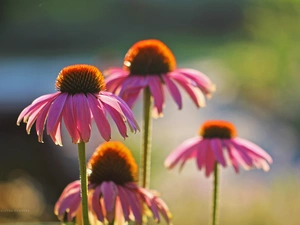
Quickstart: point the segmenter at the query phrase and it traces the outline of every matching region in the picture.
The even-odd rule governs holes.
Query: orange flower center
[[[117,184],[122,185],[128,182],[136,182],[138,169],[137,165],[129,149],[120,142],[111,142],[113,141],[104,143],[98,147],[92,156],[88,163],[88,167],[89,181],[94,184],[99,184],[105,181],[112,181]]]
[[[216,120],[210,120],[212,121],[207,121],[201,126],[199,134],[205,138],[214,138],[229,139],[233,137],[237,136],[237,132],[235,126],[231,123],[226,121]]]
[[[90,93],[97,93],[101,91],[101,90],[105,90],[105,86],[104,77],[97,67],[89,65],[80,64],[78,65],[74,65],[68,66],[62,69],[58,75],[55,86],[57,90],[62,92],[66,92],[70,94],[83,93],[85,94]]]
[[[125,56],[124,61],[124,69],[128,70],[133,75],[142,75],[161,74],[166,73],[172,71],[176,68],[176,61],[174,56],[170,49],[163,43],[158,40],[151,39],[149,40],[143,40],[136,43],[130,48]]]

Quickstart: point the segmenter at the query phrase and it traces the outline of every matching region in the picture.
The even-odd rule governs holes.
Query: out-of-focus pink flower
[[[211,120],[213,121],[208,121],[203,124],[200,130],[200,137],[195,137],[187,140],[174,150],[165,160],[165,165],[168,169],[172,169],[176,164],[181,163],[180,169],[182,168],[188,159],[195,158],[199,170],[204,169],[207,177],[214,171],[215,163],[219,163],[224,167],[231,163],[237,173],[239,172],[239,164],[245,169],[249,169],[253,167],[261,168],[265,171],[269,171],[269,166],[272,162],[271,156],[261,148],[255,144],[247,140],[237,137],[237,133],[234,125],[226,121],[219,121]]]
[[[36,130],[39,142],[43,142],[43,133],[46,123],[47,134],[50,135],[55,144],[62,145],[61,128],[63,121],[72,139],[72,143],[88,142],[91,134],[91,122],[94,120],[102,137],[107,141],[111,139],[111,127],[106,117],[106,113],[110,114],[117,126],[120,133],[124,138],[127,137],[127,129],[125,123],[127,122],[131,130],[135,132],[139,128],[132,112],[125,102],[119,97],[109,92],[105,92],[105,83],[103,75],[96,67],[89,65],[72,65],[62,69],[59,74],[56,81],[56,88],[58,92],[51,94],[44,95],[34,100],[31,105],[27,106],[20,114],[17,120],[18,126],[22,120],[27,124],[26,128],[28,135],[35,121],[36,123]]]
[[[163,200],[159,198],[157,193],[153,191],[144,188],[140,188],[136,183],[137,177],[137,165],[130,151],[122,143],[110,141],[103,144],[98,147],[88,163],[89,185],[89,198],[90,220],[91,224],[98,222],[104,223],[114,221],[114,225],[122,225],[127,221],[135,221],[136,224],[142,224],[148,215],[152,213],[154,219],[159,223],[162,216],[168,224],[171,224],[171,215],[167,206]],[[79,209],[81,201],[80,194],[80,184],[78,180],[69,184],[64,190],[55,206],[55,213],[60,220],[72,221],[80,211]]]
[[[162,115],[165,100],[163,88],[163,85],[165,85],[176,103],[181,110],[182,106],[182,98],[179,90],[178,85],[182,87],[189,95],[197,107],[201,107],[205,106],[205,96],[209,97],[215,90],[215,86],[207,76],[196,70],[185,68],[176,68],[176,60],[172,52],[165,44],[158,40],[149,39],[151,40],[143,40],[136,43],[130,48],[125,57],[123,68],[112,68],[106,71],[105,72],[107,87],[108,90],[118,95],[132,108],[138,97],[141,90],[142,90],[148,87],[154,100],[154,115]]]

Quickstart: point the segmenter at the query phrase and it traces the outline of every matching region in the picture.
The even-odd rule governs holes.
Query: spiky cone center
[[[147,40],[143,40],[136,43],[129,49],[125,56],[124,61],[124,69],[129,71],[133,75],[149,75],[153,74],[154,75],[161,74],[173,71],[176,67],[176,60],[171,50],[162,42],[158,40],[152,39]]]
[[[112,181],[117,184],[122,185],[128,182],[137,182],[138,169],[137,165],[129,149],[120,142],[106,142],[99,146],[94,153],[88,163],[88,178],[91,183],[96,184],[100,184],[105,181]]]
[[[211,120],[203,123],[203,124],[200,128],[199,134],[204,138],[209,138],[207,139],[214,138],[229,139],[237,136],[237,132],[235,126],[231,123],[227,121],[217,120]]]
[[[65,92],[73,95],[79,93],[87,94],[88,93],[97,93],[103,90],[105,90],[106,86],[105,84],[104,77],[98,68],[94,67],[96,66],[81,64],[74,65],[68,66],[62,69],[58,75],[55,86],[57,90],[61,92]]]

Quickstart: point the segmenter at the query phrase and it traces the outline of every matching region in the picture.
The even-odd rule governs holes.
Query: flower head
[[[111,137],[111,127],[106,117],[106,113],[110,114],[117,126],[119,131],[124,138],[127,137],[127,129],[125,123],[127,122],[132,131],[139,129],[133,114],[125,102],[120,98],[105,90],[106,87],[102,73],[95,67],[90,65],[72,65],[62,69],[56,80],[56,93],[44,95],[36,99],[20,113],[17,122],[18,126],[22,120],[27,124],[26,128],[28,135],[35,121],[36,123],[36,129],[39,142],[43,142],[43,133],[46,123],[47,134],[50,135],[55,144],[62,145],[61,126],[63,121],[72,139],[73,143],[88,142],[91,134],[91,122],[94,120],[102,137],[108,141]]]
[[[161,198],[159,198],[157,193],[153,191],[144,188],[140,188],[135,182],[137,179],[137,165],[129,149],[119,142],[106,142],[98,147],[88,163],[89,185],[89,195],[90,221],[105,223],[114,221],[114,224],[123,225],[125,221],[127,222],[131,220],[138,224],[142,224],[149,212],[150,211],[157,222],[160,222],[160,213],[169,225],[171,224],[170,219],[171,215],[167,206]],[[70,222],[76,215],[80,206],[80,185],[77,180],[68,185],[63,192],[55,206],[55,213],[61,221],[66,218]]]
[[[158,40],[149,39],[151,40],[143,40],[136,43],[129,49],[125,57],[123,68],[113,68],[106,71],[107,79],[107,89],[112,92],[117,94],[126,101],[131,108],[132,108],[138,97],[141,90],[148,87],[154,100],[154,114],[158,115],[162,115],[164,103],[165,103],[163,85],[165,85],[176,103],[181,110],[182,106],[182,100],[178,85],[180,85],[189,95],[197,107],[203,107],[205,104],[204,94],[208,98],[215,89],[215,85],[211,82],[209,78],[197,70],[184,68],[180,69],[176,67],[176,60],[172,52],[165,44]]]
[[[237,173],[239,172],[239,164],[245,169],[249,169],[253,167],[261,168],[267,172],[269,169],[269,165],[273,162],[271,156],[261,148],[255,144],[247,140],[237,137],[237,132],[235,127],[232,123],[225,121],[211,120],[213,121],[208,121],[203,124],[200,129],[200,137],[195,137],[187,140],[174,150],[165,160],[165,166],[170,169],[172,168],[180,162],[182,167],[188,159],[195,158],[199,170],[204,169],[207,177],[213,172],[215,163],[219,163],[224,167],[231,163]]]

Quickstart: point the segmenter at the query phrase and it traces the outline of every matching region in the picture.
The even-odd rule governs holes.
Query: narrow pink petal
[[[195,137],[185,141],[180,145],[165,159],[164,164],[168,169],[172,169],[184,156],[190,149],[194,149],[201,141],[202,139],[199,137]]]
[[[201,170],[203,166],[204,169],[204,167],[206,163],[206,152],[210,150],[208,149],[209,141],[205,139],[202,139],[199,143],[197,147],[198,148],[197,151],[197,165],[199,170]]]
[[[66,99],[64,108],[63,113],[63,117],[65,125],[72,139],[72,142],[76,144],[77,143],[80,141],[80,137],[79,132],[76,125],[77,125],[74,114],[73,97],[72,95],[68,95],[67,99]]]
[[[101,186],[97,186],[99,187],[96,187],[94,193],[93,191],[92,200],[92,209],[96,215],[97,219],[102,222],[104,222],[104,215],[102,209],[100,198],[101,198]]]
[[[128,199],[126,195],[126,193],[122,186],[117,186],[118,188],[119,197],[123,212],[125,220],[125,221],[129,221],[129,206]]]
[[[90,94],[88,94],[87,97],[92,114],[98,129],[101,135],[104,139],[104,140],[109,141],[111,138],[111,128],[109,123],[105,115],[105,110],[103,105],[94,95]]]
[[[61,122],[59,122],[57,126],[57,128],[55,132],[54,140],[53,140],[56,145],[62,146],[62,137],[61,126]]]
[[[239,171],[238,161],[236,159],[233,153],[231,152],[235,150],[232,150],[233,147],[232,146],[229,142],[223,140],[223,142],[226,147],[228,151],[229,158],[231,162],[231,163],[233,166],[236,173],[240,172]]]
[[[73,199],[73,201],[69,209],[68,216],[68,221],[72,221],[72,220],[76,215],[78,209],[81,202],[81,198],[80,193],[79,193],[75,195]]]
[[[152,201],[155,196],[149,191],[147,189],[141,188],[140,187],[139,191],[141,195],[141,196],[146,203],[148,207],[152,212],[154,219],[156,223],[160,223],[159,209],[158,208],[154,201]]]
[[[90,137],[91,131],[91,114],[87,98],[86,97],[84,94],[75,94],[73,97],[73,103],[75,115],[75,119],[79,133],[83,142],[88,142]]]
[[[57,211],[57,215],[61,220],[63,216],[67,209],[70,208],[73,203],[73,201],[77,198],[78,194],[80,194],[81,193],[75,190],[71,192],[70,192],[68,196],[67,196],[59,202],[59,205],[55,208],[59,209]]]
[[[215,157],[218,162],[224,167],[226,167],[226,163],[223,153],[223,148],[221,140],[217,138],[212,138],[210,142],[210,146],[213,151]]]
[[[171,79],[169,79],[167,75],[166,75],[162,76],[162,77],[172,97],[178,106],[179,109],[182,109],[182,100],[181,95],[178,88],[175,84]]]
[[[141,203],[136,193],[129,189],[124,189],[126,193],[127,198],[133,214],[135,218],[135,222],[138,224],[142,224],[142,216],[143,208]]]
[[[58,95],[51,106],[48,114],[47,125],[47,134],[51,135],[51,137],[54,137],[57,129],[58,123],[59,123],[61,119],[62,113],[66,99],[68,95],[69,94],[63,93],[59,95]]]
[[[43,135],[44,127],[46,122],[46,118],[48,115],[49,109],[52,104],[52,102],[48,102],[43,108],[40,113],[36,121],[36,130],[38,137],[38,141],[42,143],[43,143]]]
[[[232,145],[231,139],[227,140],[223,139],[223,141],[226,145],[229,150],[230,148],[229,154],[231,154],[234,159],[246,170],[253,166],[253,164],[251,158],[250,159],[248,155],[248,157],[244,157],[244,156],[241,152],[237,150],[233,144]],[[233,162],[232,158],[231,161]]]
[[[119,131],[123,138],[124,138],[128,137],[127,133],[127,129],[124,121],[122,117],[117,110],[116,110],[109,105],[105,105],[105,107],[107,111],[110,115],[114,121]]]
[[[153,204],[156,204],[159,209],[160,212],[164,218],[167,223],[167,224],[171,224],[170,218],[170,214],[169,210],[167,206],[163,200],[157,197],[154,198],[155,203]]]
[[[273,161],[271,157],[267,152],[257,145],[245,139],[239,138],[237,137],[232,140],[236,143],[236,144],[244,146],[245,148],[254,153],[260,156],[266,160],[271,164]]]
[[[56,92],[58,93],[44,95],[39,97],[40,98],[35,99],[31,104],[24,109],[22,111],[19,116],[17,120],[17,125],[20,125],[20,123],[22,120],[24,118],[24,122],[28,121],[24,117],[28,114],[31,114],[33,110],[39,107],[39,106],[44,104],[45,103],[50,101],[51,103],[56,97],[56,96],[60,94],[60,92]]]
[[[190,84],[189,80],[186,78],[177,74],[173,73],[169,73],[169,78],[172,79],[173,79],[178,82],[178,84],[182,86],[191,98],[197,107],[204,107],[205,105],[205,100],[203,95],[197,88]]]
[[[207,76],[200,72],[196,70],[192,69],[178,69],[173,72],[178,72],[183,74],[197,84],[197,85],[205,94],[209,94],[215,91],[215,86]]]
[[[249,156],[247,151],[245,151],[245,149],[240,145],[233,141],[235,139],[229,139],[230,142],[234,147],[236,151],[240,156],[244,162],[245,162],[247,166],[252,167],[253,165],[253,161],[251,157]],[[234,151],[233,152],[234,154]]]
[[[164,94],[162,84],[160,78],[157,76],[151,76],[153,77],[149,77],[149,86],[152,97],[153,95],[154,101],[154,109],[157,109],[158,115],[161,115],[163,110],[164,102]]]
[[[206,154],[206,160],[205,158],[206,162],[205,161],[206,165],[206,169],[205,174],[208,178],[210,174],[214,171],[214,167],[216,162],[216,159],[215,159],[213,151],[211,147],[211,143],[208,146],[208,148]],[[211,141],[210,139],[209,142],[211,142]]]
[[[106,211],[106,219],[110,222],[114,219],[115,211],[115,207],[116,197],[118,194],[116,185],[112,182],[103,182],[101,185],[101,190],[103,197],[105,207]]]
[[[115,109],[122,117],[122,118],[126,118],[125,117],[121,108],[120,105],[119,105],[117,100],[111,96],[100,94],[99,93],[98,97],[103,104],[108,105]]]
[[[117,101],[121,109],[122,110],[125,117],[132,132],[137,132],[135,131],[139,130],[139,126],[135,118],[133,113],[126,103],[125,101],[124,101],[119,97],[108,92],[102,92],[103,95],[111,96],[113,98]]]
[[[27,122],[26,129],[27,133],[30,134],[30,131],[34,123],[41,112],[47,103],[43,103],[45,104],[38,105],[40,106],[33,111],[32,112],[29,117]]]
[[[107,91],[114,93],[118,91],[121,87],[125,80],[128,76],[128,72],[127,74],[121,72],[113,74],[112,74],[108,77],[105,79],[106,83],[106,87]]]

